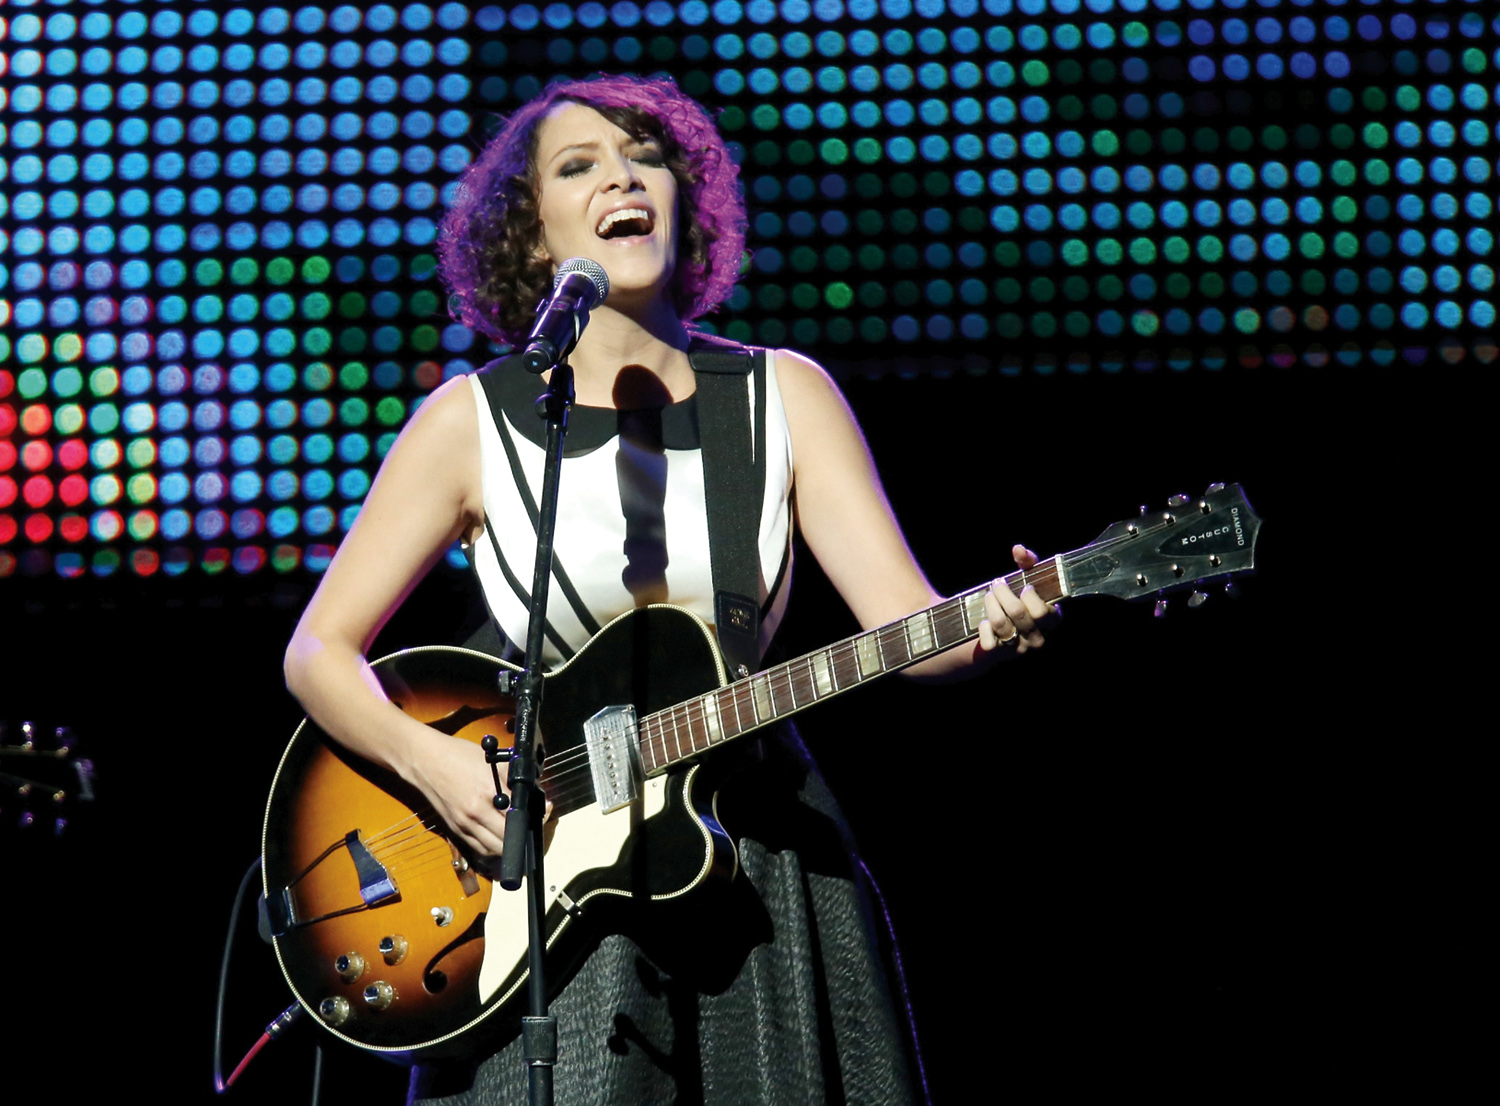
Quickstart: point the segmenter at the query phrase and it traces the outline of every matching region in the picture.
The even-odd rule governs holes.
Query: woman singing
[[[705,346],[690,324],[726,300],[739,273],[745,219],[733,162],[705,112],[668,81],[611,77],[556,85],[512,116],[465,174],[443,228],[442,269],[462,322],[489,336],[520,345],[560,263],[581,256],[603,265],[611,287],[570,356],[577,396],[563,467],[556,550],[570,587],[552,586],[546,664],[554,666],[584,646],[593,627],[648,603],[673,603],[715,620],[693,357]],[[646,914],[595,948],[554,1002],[560,1033],[557,1102],[900,1103],[918,1098],[912,1063],[834,804],[791,733],[774,735],[720,801],[721,822],[740,839],[739,899],[704,907],[711,937],[696,946]],[[490,773],[475,745],[415,722],[385,698],[364,656],[384,622],[456,538],[472,550],[490,612],[509,643],[524,642],[527,615],[514,580],[529,581],[536,535],[525,504],[541,485],[541,422],[531,410],[538,383],[514,365],[500,364],[494,407],[478,373],[446,383],[423,404],[398,439],[297,628],[286,655],[287,683],[311,717],[338,741],[416,787],[472,855],[490,859],[501,853],[505,816],[494,808]],[[758,535],[762,649],[785,614],[793,526],[863,627],[872,628],[939,602],[894,520],[860,430],[830,377],[803,355],[763,350],[765,478]],[[1041,645],[1037,624],[1051,610],[1028,588],[1017,596],[997,581],[987,594],[978,645],[951,649],[906,671],[929,680],[977,670],[1002,652]],[[523,1102],[525,1077],[517,1042],[458,1080],[456,1102]],[[418,1097],[455,1090],[426,1076],[413,1081]],[[1036,558],[1017,545],[1016,562],[1028,568]]]

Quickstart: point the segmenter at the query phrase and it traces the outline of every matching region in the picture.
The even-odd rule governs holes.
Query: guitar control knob
[[[1186,505],[1190,502],[1190,498],[1185,494],[1180,493],[1172,496],[1167,500],[1168,507],[1179,508]]]
[[[406,957],[408,950],[408,943],[404,936],[398,935],[390,935],[382,938],[379,944],[379,949],[386,964],[393,965],[401,963]]]
[[[436,925],[441,928],[449,926],[453,920],[453,910],[449,907],[444,906],[431,908],[431,914]]]
[[[1206,593],[1200,590],[1195,590],[1190,596],[1187,603],[1190,608],[1195,609],[1199,607],[1206,602],[1209,597]]]
[[[394,987],[386,981],[378,980],[364,988],[363,996],[366,1004],[375,1010],[383,1010],[389,1008],[397,997]]]
[[[349,1018],[351,1011],[349,1002],[344,997],[330,997],[325,999],[319,1004],[318,1011],[319,1015],[328,1025],[337,1027],[345,1023]]]
[[[335,959],[334,966],[341,980],[346,983],[352,983],[364,974],[366,966],[364,959],[358,952],[350,952],[339,956]]]

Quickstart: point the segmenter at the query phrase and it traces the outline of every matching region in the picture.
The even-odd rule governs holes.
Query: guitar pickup
[[[637,782],[642,775],[638,743],[638,727],[634,705],[623,705],[603,708],[586,721],[583,727],[596,800],[605,814],[628,805],[637,798]]]

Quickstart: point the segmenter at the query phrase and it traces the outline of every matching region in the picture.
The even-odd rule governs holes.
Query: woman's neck
[[[643,392],[652,392],[678,402],[694,392],[696,382],[686,354],[690,336],[670,304],[660,302],[656,310],[632,314],[603,305],[592,312],[589,324],[569,358],[575,377],[576,399],[580,405],[600,407],[631,407],[649,405],[641,402]]]

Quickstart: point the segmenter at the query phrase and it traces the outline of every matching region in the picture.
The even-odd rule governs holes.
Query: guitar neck
[[[647,776],[658,775],[682,761],[828,699],[978,637],[988,583],[922,611],[771,668],[642,719],[639,725],[641,762]],[[1054,602],[1068,595],[1062,556],[1003,578],[1012,591],[1030,585],[1045,602]]]

